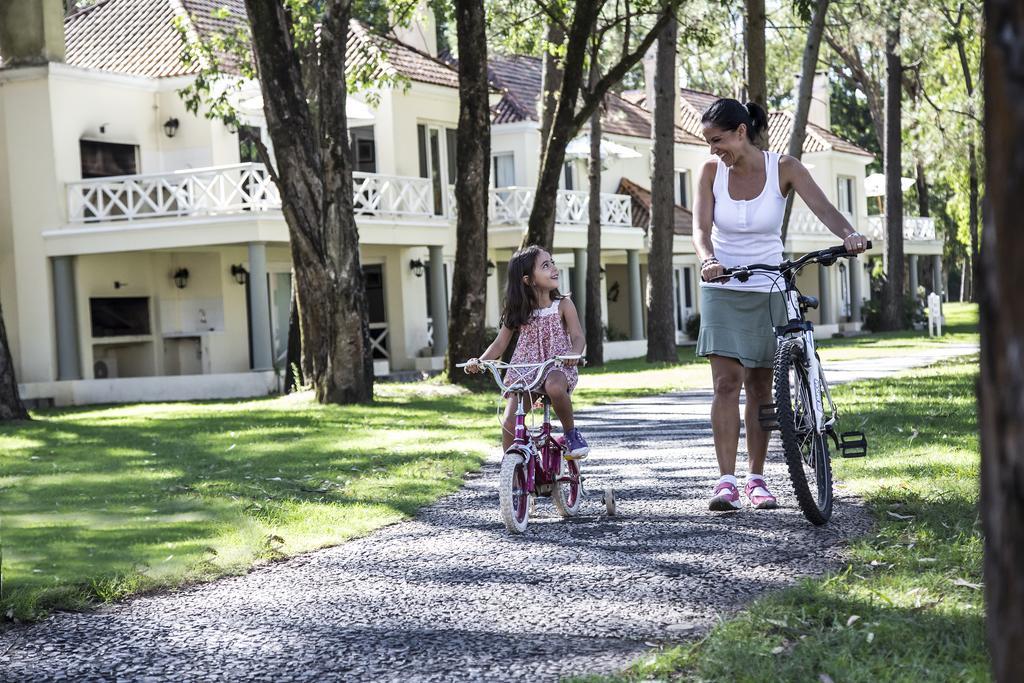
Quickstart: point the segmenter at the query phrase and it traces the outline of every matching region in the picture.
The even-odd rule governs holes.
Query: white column
[[[630,288],[630,339],[635,340],[644,340],[643,313],[643,299],[642,294],[639,255],[638,250],[627,250],[627,263]]]
[[[822,325],[829,325],[836,323],[836,315],[835,304],[831,292],[831,279],[829,268],[819,264],[818,268],[820,319]]]
[[[78,334],[73,257],[69,256],[61,256],[52,258],[56,341],[58,369],[58,381],[82,379],[81,367],[78,344]]]
[[[252,340],[252,354],[253,370],[263,371],[273,369],[272,340],[270,324],[269,295],[267,282],[266,247],[264,243],[248,243],[249,273],[250,332]]]
[[[864,264],[858,259],[850,259],[848,272],[851,307],[851,320],[854,322],[862,322],[862,304],[863,300],[862,289],[862,282],[864,271]]]
[[[912,297],[916,302],[919,281],[918,274],[918,255],[909,255],[909,290]]]
[[[574,273],[572,285],[572,299],[575,305],[582,328],[586,329],[585,317],[586,305],[586,285],[587,253],[585,249],[574,249]]]
[[[443,248],[439,246],[429,246],[429,251],[430,271],[429,271],[431,295],[431,311],[433,323],[433,356],[446,356],[448,342],[448,318],[445,275],[444,271]]]

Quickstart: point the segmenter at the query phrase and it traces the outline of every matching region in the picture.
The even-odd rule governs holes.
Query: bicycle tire
[[[514,534],[519,534],[525,531],[529,522],[531,500],[526,490],[526,469],[524,455],[511,450],[503,456],[499,477],[499,506],[502,519],[508,532]]]
[[[577,461],[562,459],[565,473],[558,473],[562,476],[569,476],[576,479],[576,483],[555,483],[552,488],[551,499],[559,515],[564,518],[573,517],[579,513],[582,502],[582,498],[579,481],[580,473]]]
[[[776,352],[773,377],[776,411],[782,444],[791,480],[798,503],[804,515],[811,523],[819,526],[827,523],[831,517],[833,509],[833,492],[832,471],[827,437],[803,426],[797,405],[798,395],[794,396],[790,390],[790,374],[794,374],[794,388],[810,399],[811,389],[803,364],[804,350],[800,340],[790,339],[781,343]],[[814,487],[817,491],[817,497],[812,490],[805,468],[809,468],[814,476]],[[803,452],[805,447],[809,449],[808,453]]]

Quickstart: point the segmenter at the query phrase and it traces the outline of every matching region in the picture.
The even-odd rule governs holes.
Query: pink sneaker
[[[709,509],[713,511],[733,511],[740,508],[741,504],[739,492],[737,488],[734,484],[727,482],[721,482],[715,487],[714,492],[709,504]]]
[[[753,479],[748,479],[745,489],[745,494],[752,507],[756,509],[774,509],[778,507],[777,499],[769,491],[763,478],[755,478]]]

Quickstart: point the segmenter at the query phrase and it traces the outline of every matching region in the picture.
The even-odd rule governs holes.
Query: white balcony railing
[[[248,163],[228,166],[185,170],[169,173],[108,177],[69,183],[67,187],[69,223],[89,223],[142,220],[156,218],[212,215],[251,211],[281,210],[281,200],[277,187],[262,164]],[[354,213],[358,216],[377,217],[434,218],[430,180],[426,179],[355,172],[353,176]]]
[[[935,228],[934,219],[930,217],[903,216],[903,231],[905,240],[937,240]],[[868,226],[867,233],[872,239],[883,240],[886,232],[885,215],[868,216]]]
[[[827,228],[810,210],[794,210],[791,215],[789,226],[789,234],[800,235],[828,235],[832,233]],[[909,241],[922,240],[936,240],[934,219],[927,217],[904,216],[903,220],[904,228],[904,239]],[[861,224],[866,224],[865,234],[871,239],[880,241],[884,240],[885,230],[885,216],[869,216],[862,219]],[[853,223],[853,216],[847,215],[848,220]]]
[[[535,195],[535,189],[524,187],[504,187],[489,190],[489,219],[495,223],[526,223],[529,219]],[[573,224],[586,225],[589,221],[589,191],[577,191],[559,190],[556,200],[556,222],[562,224]],[[627,227],[632,225],[632,215],[631,198],[627,195],[608,193],[601,193],[601,221],[602,225]]]

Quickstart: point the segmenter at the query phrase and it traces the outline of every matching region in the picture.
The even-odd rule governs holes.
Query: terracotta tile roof
[[[542,60],[536,57],[520,55],[493,55],[489,61],[489,68],[493,85],[503,91],[504,95],[499,103],[493,109],[493,123],[500,124],[526,120],[539,120],[538,106],[541,93],[542,71]],[[651,113],[645,109],[616,94],[610,94],[606,100],[608,109],[602,124],[607,133],[650,139]],[[677,143],[704,145],[703,140],[696,138],[677,126],[675,137]]]
[[[457,70],[447,63],[400,41],[393,37],[386,37],[373,33],[360,22],[352,20],[348,46],[350,59],[353,67],[363,65],[373,56],[377,57],[376,73],[400,74],[413,81],[454,88],[459,87]]]
[[[804,153],[832,151],[873,157],[873,154],[840,137],[826,128],[808,122],[803,148]],[[702,137],[701,117],[706,109],[718,98],[713,94],[681,88],[682,125],[689,132]],[[769,149],[781,153],[787,153],[794,117],[794,113],[787,111],[771,111],[769,115]]]
[[[642,228],[646,231],[650,223],[651,197],[651,191],[626,178],[621,178],[617,193],[630,195],[632,199],[632,212],[633,226]],[[674,205],[674,223],[673,230],[675,235],[692,235],[693,216],[691,211],[679,205]]]
[[[248,23],[244,0],[100,0],[96,4],[68,15],[64,23],[67,64],[80,67],[157,78],[187,75],[198,72],[197,66],[182,64],[182,38],[173,23],[176,16],[187,16],[191,31],[203,39],[217,32],[227,33]],[[364,25],[353,20],[349,43],[353,64],[365,63],[371,52],[386,55],[385,63],[377,69],[400,74],[411,80],[458,88],[458,73],[448,64],[395,39],[372,34]],[[213,12],[225,7],[229,13],[226,18],[214,17]]]

